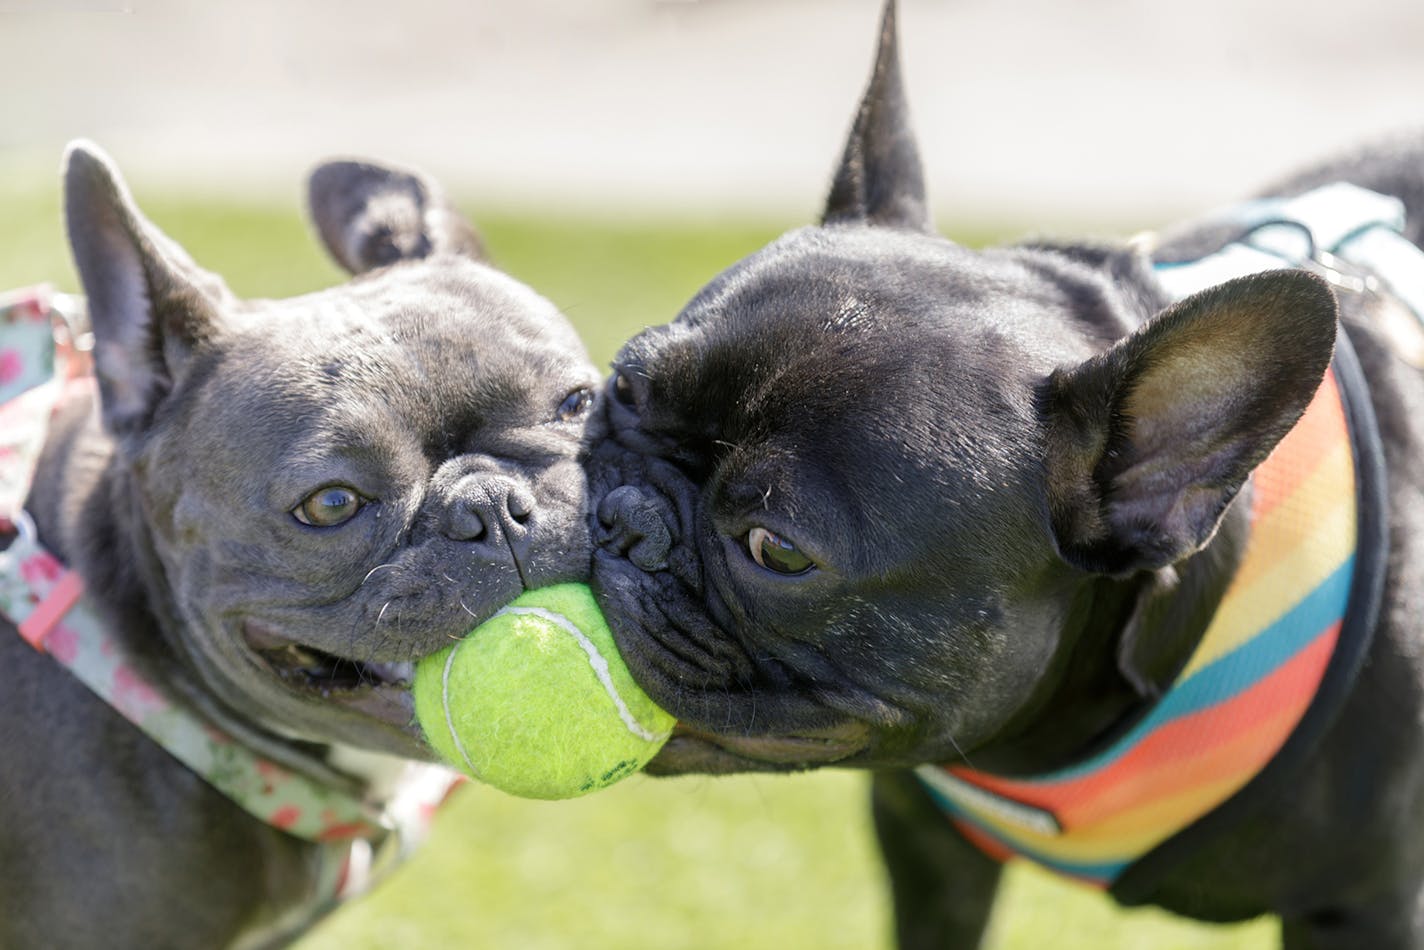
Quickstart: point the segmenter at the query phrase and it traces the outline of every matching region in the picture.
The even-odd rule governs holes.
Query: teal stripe
[[[1249,640],[1205,666],[1172,688],[1142,721],[1108,749],[1078,765],[1024,781],[1043,786],[1073,780],[1107,768],[1142,742],[1148,735],[1172,721],[1235,698],[1265,678],[1315,640],[1320,633],[1343,618],[1353,575],[1353,555],[1286,613]]]

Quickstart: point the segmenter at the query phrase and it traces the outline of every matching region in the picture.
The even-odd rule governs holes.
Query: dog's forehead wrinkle
[[[959,275],[929,275],[956,284],[947,304],[908,317],[923,289],[911,281],[886,289],[874,269],[849,281],[842,272],[809,283],[800,276],[754,282],[754,290],[739,301],[730,290],[717,303],[722,308],[715,326],[688,322],[678,330],[648,335],[629,350],[654,372],[654,402],[675,401],[679,406],[698,403],[751,407],[785,387],[853,403],[870,387],[907,374],[941,384],[983,371],[982,365],[1011,365],[1022,371],[1019,376],[1049,373],[1069,357],[1087,352],[1083,343],[1069,339],[1043,346],[1044,337],[1053,338],[1045,311],[1064,307],[1064,291],[1038,279],[1039,289],[1025,294],[1027,268],[1012,255],[975,257],[992,272],[989,279],[960,280]],[[1005,358],[998,361],[984,354],[988,351]],[[844,261],[827,262],[843,268]]]
[[[986,333],[973,353],[964,353],[940,340],[911,339],[903,345],[881,347],[877,354],[835,353],[834,367],[826,372],[823,360],[810,356],[789,362],[752,393],[748,393],[739,411],[723,417],[731,424],[744,420],[745,431],[729,432],[731,442],[750,441],[748,435],[790,437],[805,445],[840,445],[852,456],[898,446],[904,450],[890,456],[901,459],[921,477],[953,476],[965,471],[980,470],[975,482],[987,488],[999,483],[992,472],[1020,466],[1033,446],[1036,424],[1033,374],[1009,372],[986,373],[979,364],[1005,365],[1014,351]]]
[[[322,328],[335,337],[345,330],[363,326],[373,332],[376,326],[384,327],[394,342],[419,337],[451,343],[456,352],[495,348],[521,339],[544,344],[556,342],[573,358],[587,360],[572,326],[551,302],[516,280],[485,265],[458,256],[448,255],[404,264],[360,276],[339,287],[281,301],[264,302],[271,319]]]
[[[1024,358],[1044,373],[1062,361],[1083,357],[1138,320],[1102,273],[1046,251],[1023,248],[969,250],[929,236],[851,227],[797,231],[733,267],[711,292],[698,296],[668,331],[650,335],[644,349],[695,347],[700,336],[712,336],[722,342],[763,333],[782,336],[788,342],[827,341],[843,331],[873,340],[877,332],[905,333],[912,326],[957,337],[993,330],[1018,344]],[[1061,317],[1065,314],[1082,325],[1082,334],[1063,333]],[[931,298],[937,306],[920,305]]]
[[[559,330],[544,331],[510,300],[497,299],[481,313],[465,312],[465,301],[444,293],[413,302],[400,297],[384,301],[375,321],[368,300],[352,300],[349,295],[328,293],[307,298],[298,309],[292,301],[280,302],[223,341],[228,351],[244,350],[252,358],[220,361],[222,365],[241,364],[243,373],[230,372],[215,384],[217,410],[235,419],[279,415],[289,423],[319,428],[328,419],[355,424],[351,435],[364,442],[375,432],[393,429],[426,432],[443,441],[460,438],[486,420],[482,408],[517,417],[550,416],[566,392],[597,379],[577,340],[563,341]],[[370,299],[379,285],[367,282],[364,295]]]

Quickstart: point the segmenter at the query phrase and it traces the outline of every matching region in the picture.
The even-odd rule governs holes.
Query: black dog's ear
[[[898,46],[895,0],[886,0],[875,67],[852,128],[823,213],[822,224],[862,223],[934,233],[927,207],[922,169],[903,87]]]
[[[484,256],[482,245],[473,227],[457,212],[434,181],[419,173],[363,161],[341,160],[324,163],[313,171],[308,182],[309,203],[312,217],[325,246],[338,263],[351,274],[359,274],[400,261],[420,259],[438,253],[455,253],[481,261]]]
[[[112,161],[92,143],[74,142],[66,152],[63,175],[66,226],[75,262],[86,296],[95,340],[94,357],[106,427],[122,439],[144,430],[164,396],[174,387],[193,348],[216,332],[220,307],[233,297],[219,278],[198,268],[185,252],[141,215]]]
[[[1200,549],[1212,537],[1226,508],[1250,474],[1298,420],[1318,388],[1333,353],[1337,316],[1335,296],[1324,281],[1305,272],[1282,270],[1237,279],[1181,300],[1103,353],[1075,367],[1052,373],[1045,390],[1048,495],[1055,538],[1065,559],[1084,569],[1116,575],[1163,568]]]

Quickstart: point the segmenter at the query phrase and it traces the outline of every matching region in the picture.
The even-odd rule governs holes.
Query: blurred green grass
[[[482,787],[466,786],[440,815],[431,842],[372,895],[339,911],[300,944],[303,950],[386,950],[390,948],[526,948],[530,950],[659,950],[737,948],[889,948],[892,943],[888,898],[867,819],[865,775],[825,771],[804,776],[655,779],[639,776],[590,798],[557,804],[520,801]],[[605,366],[621,341],[644,326],[664,322],[710,275],[779,233],[777,224],[721,220],[621,220],[518,214],[463,204],[481,226],[497,263],[559,304],[583,334],[595,362]],[[1103,897],[1021,865],[1012,867],[995,915],[989,945],[1000,950],[1147,948],[1154,950],[1257,950],[1275,945],[1278,927],[1270,920],[1226,928],[1186,923],[1154,910],[1119,912]],[[339,281],[295,208],[222,201],[136,189],[147,215],[244,296],[286,296]],[[0,184],[0,289],[42,282],[78,289],[62,236],[56,189],[13,178]],[[991,227],[952,235],[968,244],[1008,236]]]

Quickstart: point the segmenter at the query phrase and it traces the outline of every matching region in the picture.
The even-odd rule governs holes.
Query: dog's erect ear
[[[367,162],[342,160],[324,163],[313,171],[308,183],[310,211],[322,240],[334,259],[350,273],[357,274],[405,260],[421,259],[436,253],[457,253],[480,261],[484,250],[475,230],[452,206],[436,183],[420,173]]]
[[[901,73],[896,20],[896,0],[887,0],[883,13],[879,45],[874,70],[853,125],[823,213],[823,224],[861,223],[933,233],[933,225],[927,208],[922,168],[910,120]]]
[[[1057,545],[1065,558],[1083,569],[1117,575],[1163,568],[1200,549],[1213,535],[1225,510],[1251,472],[1300,418],[1319,386],[1333,351],[1338,316],[1334,295],[1325,282],[1305,272],[1280,270],[1233,280],[1178,302],[1099,356],[1050,376],[1045,392],[1048,498]]]
[[[122,439],[144,430],[164,396],[174,387],[193,347],[217,331],[220,308],[233,297],[219,278],[197,267],[185,252],[141,215],[112,161],[92,143],[74,142],[67,151],[64,164],[64,196],[67,231],[79,276],[86,295],[95,340],[94,358],[107,428]]]

